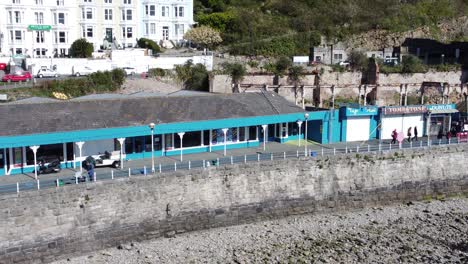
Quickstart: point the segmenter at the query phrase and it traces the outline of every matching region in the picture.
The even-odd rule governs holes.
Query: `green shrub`
[[[427,66],[423,64],[421,60],[417,57],[413,55],[405,55],[407,56],[403,56],[402,63],[402,73],[423,73],[427,72]]]
[[[88,58],[92,56],[92,52],[94,51],[94,47],[93,44],[88,42],[85,38],[80,38],[82,39],[78,39],[73,42],[70,48],[70,56],[76,58]]]
[[[137,40],[137,43],[138,47],[152,50],[153,54],[153,55],[161,52],[161,50],[158,44],[152,40],[150,39],[145,38],[141,38]]]
[[[167,75],[167,71],[161,68],[151,68],[153,69],[149,69],[148,74],[149,77],[165,77]]]

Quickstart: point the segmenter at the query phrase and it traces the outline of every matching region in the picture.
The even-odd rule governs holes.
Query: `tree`
[[[368,63],[368,59],[366,55],[362,52],[354,50],[352,51],[351,51],[348,57],[348,61],[349,61],[351,69],[359,71],[364,71],[367,69]]]
[[[235,92],[239,92],[238,88],[238,84],[242,81],[247,72],[246,68],[243,64],[235,62],[234,63],[226,62],[222,64],[222,65],[224,73],[228,74],[231,78],[232,83],[234,87],[233,86],[233,91]]]
[[[298,65],[297,65],[289,68],[288,73],[288,79],[296,86],[301,83],[301,81],[305,76],[306,73],[304,68],[302,66]]]
[[[203,47],[203,48],[207,48],[211,49],[215,47],[222,42],[222,39],[220,35],[219,31],[207,26],[201,26],[199,27],[190,29],[190,30],[185,33],[184,38],[185,39],[193,42]]]
[[[150,39],[145,38],[141,38],[137,40],[137,45],[141,48],[148,49],[152,50],[153,54],[156,54],[161,52],[161,50],[158,44],[152,40]]]
[[[282,77],[287,73],[289,68],[292,66],[292,62],[289,58],[285,56],[281,56],[281,57],[277,59],[274,65],[273,73],[278,76],[281,77]]]
[[[87,42],[87,40],[83,38],[82,38],[75,40],[72,44],[70,48],[70,56],[76,58],[88,58],[92,56],[92,52],[94,51],[94,47],[92,43]]]
[[[413,55],[407,55],[402,57],[402,73],[420,73],[425,72],[428,70],[427,69],[424,64],[423,64],[419,58]]]
[[[184,89],[188,90],[205,91],[209,91],[209,79],[208,72],[206,68],[203,64],[193,64],[193,60],[189,60],[183,65],[178,65],[175,67],[176,77],[179,81],[183,82]]]

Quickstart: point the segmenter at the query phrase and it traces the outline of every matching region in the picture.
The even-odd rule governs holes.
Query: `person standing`
[[[391,136],[392,138],[391,144],[395,144],[397,139],[397,132],[395,128],[392,132]]]
[[[411,134],[412,128],[413,127],[409,127],[407,131],[408,141],[409,142],[411,142],[412,132]]]
[[[415,126],[414,129],[414,140],[417,141],[418,141],[418,133],[417,126]]]
[[[451,132],[449,131],[448,130],[446,134],[447,144],[451,143],[450,142],[451,136]]]

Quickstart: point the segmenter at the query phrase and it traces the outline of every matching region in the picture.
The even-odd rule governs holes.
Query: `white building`
[[[77,39],[83,37],[94,45],[95,50],[100,49],[105,43],[105,38],[108,44],[114,48],[135,47],[137,38],[145,37],[152,39],[159,43],[163,40],[179,41],[183,39],[183,35],[193,24],[193,0],[0,0],[0,54],[9,55],[20,54],[33,57],[40,57],[63,56],[68,55],[68,51],[72,43]]]
[[[0,53],[7,55],[19,54],[28,55],[34,57],[46,57],[53,56],[54,52],[58,55],[67,55],[70,45],[77,37],[77,26],[75,21],[77,9],[72,1],[66,0],[0,0]]]
[[[172,40],[176,42],[183,40],[184,33],[194,24],[193,17],[193,0],[142,0],[140,5],[141,21],[139,26],[141,30],[141,36],[147,38],[154,40],[158,43],[162,41],[167,41]]]

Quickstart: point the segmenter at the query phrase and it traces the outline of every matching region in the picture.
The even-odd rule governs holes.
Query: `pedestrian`
[[[409,127],[407,131],[408,141],[409,142],[411,142],[412,132],[411,134],[412,128],[413,127]]]
[[[391,144],[395,144],[397,139],[397,132],[395,128],[392,132],[391,136],[392,138]]]
[[[450,143],[451,136],[451,132],[449,131],[447,131],[446,135],[447,143]]]
[[[415,126],[414,129],[414,140],[417,141],[418,141],[418,133],[417,126]]]
[[[443,131],[442,128],[441,128],[438,133],[437,138],[439,140],[441,140],[444,134],[443,135]]]

